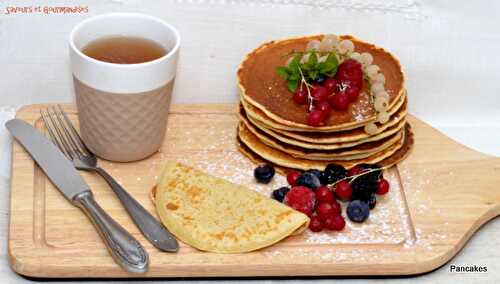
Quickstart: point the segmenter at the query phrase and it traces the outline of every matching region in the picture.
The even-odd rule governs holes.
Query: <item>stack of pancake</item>
[[[388,110],[391,118],[384,124],[378,123],[369,90],[369,85],[366,81],[357,101],[350,104],[349,109],[344,111],[334,111],[324,125],[317,127],[307,126],[307,105],[297,105],[292,98],[293,94],[288,90],[284,81],[275,71],[277,66],[284,66],[287,59],[285,55],[293,51],[305,50],[307,43],[314,39],[321,40],[322,35],[271,42],[261,45],[246,56],[238,71],[238,81],[241,100],[239,113],[240,121],[237,132],[238,146],[241,152],[257,163],[265,162],[274,165],[283,170],[292,169],[306,170],[315,168],[322,170],[328,163],[336,163],[348,168],[363,163],[377,163],[383,166],[391,166],[405,158],[413,144],[413,135],[410,127],[406,120],[408,106],[403,73],[398,60],[387,51],[349,36],[342,36],[343,39],[349,39],[355,44],[355,51],[360,53],[367,52],[373,56],[373,64],[380,66],[380,71],[385,77],[385,89],[390,95]],[[376,133],[368,134],[365,130],[365,126],[374,122],[378,129]]]

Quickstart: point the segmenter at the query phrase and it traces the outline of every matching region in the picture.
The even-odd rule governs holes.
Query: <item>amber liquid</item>
[[[86,55],[97,60],[111,63],[122,64],[134,64],[148,62],[159,58],[167,54],[168,52],[164,47],[152,40],[138,37],[112,36],[110,37],[102,38],[91,42],[82,49],[82,52]]]

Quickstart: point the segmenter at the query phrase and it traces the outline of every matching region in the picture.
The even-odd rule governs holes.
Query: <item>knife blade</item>
[[[14,119],[7,122],[5,125],[8,130],[32,157],[59,191],[74,205],[83,210],[85,214],[89,217],[107,246],[110,253],[116,262],[124,269],[130,272],[134,272],[141,273],[146,271],[149,263],[149,258],[147,253],[140,243],[121,226],[115,221],[97,204],[89,187],[85,181],[76,170],[73,165],[55,145],[45,136],[28,123],[18,119]]]

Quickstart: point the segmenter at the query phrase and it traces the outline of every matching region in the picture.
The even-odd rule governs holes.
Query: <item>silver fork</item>
[[[60,149],[73,163],[76,169],[95,172],[102,176],[112,189],[122,203],[131,218],[146,238],[157,248],[163,251],[172,252],[178,251],[178,243],[175,237],[136,200],[110,175],[103,169],[98,166],[96,157],[86,146],[61,106],[57,104],[57,107],[50,107],[44,111],[40,110],[41,117],[46,128],[53,141]]]

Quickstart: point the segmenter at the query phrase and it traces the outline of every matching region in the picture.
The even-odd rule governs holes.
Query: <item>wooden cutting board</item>
[[[362,224],[349,223],[342,232],[307,233],[289,238],[271,247],[247,254],[218,254],[201,252],[182,244],[178,254],[161,253],[144,239],[104,181],[94,174],[82,173],[94,192],[97,200],[103,208],[138,239],[150,254],[150,269],[145,275],[128,274],[115,264],[89,221],[80,210],[70,205],[53,186],[18,143],[13,146],[9,250],[11,266],[19,274],[38,277],[172,277],[342,275],[406,275],[426,272],[441,266],[456,254],[479,227],[500,213],[500,159],[479,153],[453,141],[428,125],[411,116],[409,120],[415,133],[415,146],[408,159],[384,173],[391,183],[391,192],[380,198],[368,221]],[[257,185],[252,176],[254,165],[238,152],[234,142],[237,120],[236,105],[177,105],[172,107],[166,139],[160,151],[148,159],[134,163],[122,163],[100,162],[139,202],[153,213],[155,208],[149,198],[149,192],[154,185],[164,160],[177,160],[210,173],[247,186],[264,194],[269,194],[273,189],[286,184],[284,177],[276,176],[270,185]],[[38,111],[48,105],[32,105],[21,109],[16,116],[43,130]],[[77,120],[74,106],[64,106],[73,120]]]

